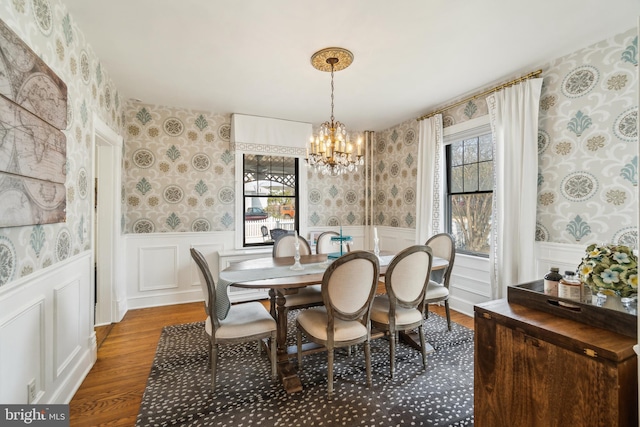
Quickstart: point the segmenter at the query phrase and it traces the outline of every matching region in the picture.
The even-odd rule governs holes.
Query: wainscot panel
[[[234,230],[226,232],[200,232],[131,234],[125,235],[126,270],[127,284],[127,305],[129,309],[202,301],[203,297],[190,252],[190,247],[203,248],[207,253],[234,248]],[[212,256],[207,258],[213,274],[217,277],[218,260]]]
[[[95,334],[93,328],[93,306],[91,272],[91,253],[86,251],[18,280],[0,290],[0,379],[0,401],[4,403],[24,404],[31,403],[45,404],[68,403],[95,362],[97,354]],[[28,393],[29,383],[35,384],[35,393]]]

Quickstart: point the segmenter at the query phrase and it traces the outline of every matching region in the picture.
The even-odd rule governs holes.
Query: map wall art
[[[64,82],[25,44],[0,20],[0,201],[0,227],[5,227],[64,222],[66,218],[66,136],[61,130],[67,128],[67,88]]]

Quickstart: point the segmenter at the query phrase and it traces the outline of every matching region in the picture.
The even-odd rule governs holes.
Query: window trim
[[[243,223],[244,213],[243,209],[244,205],[243,192],[244,178],[243,155],[247,154],[260,155],[259,154],[288,157],[293,157],[298,159],[298,189],[297,193],[298,201],[298,211],[296,216],[298,221],[298,234],[305,237],[308,235],[307,221],[302,219],[308,217],[307,188],[307,169],[304,163],[304,157],[282,153],[275,153],[271,152],[267,153],[250,150],[234,150],[235,163],[235,191],[234,210],[235,214],[233,228],[234,238],[234,249],[247,251],[256,250],[264,250],[270,247],[265,245],[253,246],[244,246],[244,230]]]
[[[449,145],[453,143],[461,140],[473,138],[488,133],[492,133],[489,114],[444,128],[443,133],[443,144],[442,155],[444,160],[443,193],[444,200],[443,207],[444,223],[445,231],[451,233],[451,219],[450,221],[451,210],[448,187],[450,178],[449,173],[450,166],[446,154]],[[490,255],[466,250],[456,249],[456,253],[462,254],[479,258],[484,258],[488,259]],[[479,191],[473,194],[488,193],[493,193],[493,191]]]
[[[248,155],[254,155],[250,153],[242,153],[241,156],[243,160],[242,173],[242,179],[243,181],[241,198],[242,210],[241,220],[243,225],[241,228],[243,247],[249,249],[249,248],[272,247],[273,245],[273,241],[247,244],[246,240],[246,228],[244,225],[244,214],[247,210],[246,201],[247,197],[268,198],[278,196],[256,196],[258,195],[248,196],[244,194],[244,157]],[[298,212],[300,187],[299,189],[300,169],[300,158],[293,157],[296,161],[294,164],[294,168],[296,176],[296,189],[294,197],[287,197],[290,199],[294,199],[294,203]],[[298,231],[300,224],[300,220],[299,215],[296,214],[294,220],[294,228]],[[270,154],[268,155],[272,157],[290,157],[280,155]]]

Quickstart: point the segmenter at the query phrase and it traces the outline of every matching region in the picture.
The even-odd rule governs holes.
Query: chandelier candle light
[[[353,54],[348,50],[341,48],[325,48],[313,54],[311,61],[313,67],[321,71],[331,72],[331,119],[321,124],[318,135],[310,137],[310,145],[307,149],[306,164],[325,175],[337,176],[347,172],[357,171],[359,165],[364,165],[364,159],[362,153],[362,140],[359,138],[354,153],[354,146],[348,139],[345,125],[334,118],[334,72],[347,68],[353,61]]]

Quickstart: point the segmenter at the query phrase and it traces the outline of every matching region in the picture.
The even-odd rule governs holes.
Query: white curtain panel
[[[531,79],[497,92],[487,98],[494,145],[494,163],[495,179],[493,196],[492,249],[490,256],[490,273],[493,299],[503,298],[507,297],[507,286],[536,279],[534,249],[536,222],[538,163],[537,141],[539,101],[543,79]]]
[[[444,168],[442,115],[438,114],[430,118],[420,121],[417,174],[416,223],[416,244],[424,244],[429,237],[443,231],[443,213],[442,209],[443,193],[443,174]]]

